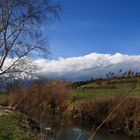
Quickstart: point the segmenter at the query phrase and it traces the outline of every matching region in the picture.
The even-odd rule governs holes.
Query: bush
[[[12,87],[10,91],[9,89],[9,95],[7,99],[7,104],[11,107],[22,112],[27,114],[30,115],[38,117],[45,116],[49,114],[60,114],[64,113],[69,103],[71,102],[72,92],[71,88],[69,83],[65,81],[56,80],[48,83],[47,83],[40,81],[35,82],[30,86],[28,88],[24,89],[19,85],[17,84],[10,87]]]
[[[108,120],[106,123],[106,125],[112,129],[115,129],[116,132],[124,132],[130,135],[135,135],[140,136],[140,108],[139,103],[140,105],[140,99],[132,98],[128,98],[125,102],[121,104],[121,106],[117,108],[117,109],[113,114]],[[110,107],[110,111],[113,110],[113,109],[116,105],[117,104],[122,100],[125,98],[122,96],[118,98],[117,97],[113,103],[112,101],[112,106]]]

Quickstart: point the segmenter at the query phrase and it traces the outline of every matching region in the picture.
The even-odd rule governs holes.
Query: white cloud
[[[57,78],[71,80],[81,80],[88,79],[92,77],[97,78],[101,77],[105,77],[106,73],[110,71],[116,73],[117,76],[119,70],[122,69],[123,69],[124,72],[128,71],[130,69],[139,72],[140,70],[140,55],[133,55],[133,56],[117,53],[113,55],[109,54],[104,54],[92,53],[84,56],[67,58],[59,58],[56,60],[50,60],[40,59],[33,61],[33,65],[34,64],[39,68],[38,73],[41,75],[51,78]]]

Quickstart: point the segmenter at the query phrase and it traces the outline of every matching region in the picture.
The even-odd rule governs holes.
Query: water
[[[72,127],[74,128],[68,128],[63,131],[63,136],[61,138],[64,140],[76,140],[76,139],[79,135],[80,134],[81,134],[81,138],[80,136],[79,140],[88,140],[90,132],[89,131],[85,129],[86,130],[82,130],[77,127]],[[107,131],[102,129],[102,130],[99,131],[96,135],[93,140],[138,140],[138,138],[132,138],[122,135],[118,135],[112,134],[108,132]]]
[[[88,140],[92,127],[92,124],[88,122],[89,123],[85,122],[87,123],[79,122],[74,123],[70,121],[66,124],[68,125],[63,126],[63,128],[57,130],[57,136],[53,137],[53,140],[76,140],[79,135],[81,135],[79,139],[77,140]],[[140,140],[139,138],[135,138],[129,137],[125,135],[121,134],[114,134],[108,133],[110,132],[106,129],[101,129],[95,136],[93,140]]]

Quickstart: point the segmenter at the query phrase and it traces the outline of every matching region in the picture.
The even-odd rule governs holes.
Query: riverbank
[[[110,87],[105,88],[105,85],[109,81],[102,81],[103,85],[100,81],[100,85],[104,87],[104,88],[100,88],[86,89],[76,89],[71,88],[71,83],[64,81],[60,81],[56,80],[46,84],[41,82],[35,83],[31,86],[23,90],[21,86],[16,84],[11,86],[11,89],[6,99],[3,103],[4,105],[9,106],[15,110],[27,116],[32,120],[34,120],[36,124],[36,128],[39,128],[42,132],[46,133],[46,128],[53,130],[60,128],[63,124],[63,118],[70,118],[75,120],[90,121],[94,127],[94,131],[96,132],[96,128],[100,126],[105,127],[109,131],[116,134],[123,133],[127,134],[128,136],[139,137],[140,135],[140,108],[139,87],[140,83],[134,81],[130,82],[126,81],[123,83],[117,82],[113,83],[113,89]],[[77,90],[78,94],[74,92]]]
[[[0,107],[0,140],[30,140],[34,138],[34,135],[30,130],[23,126],[22,122],[22,118],[17,114],[14,111],[6,109],[7,108]]]
[[[127,97],[125,96],[121,96],[114,98],[110,99],[98,97],[98,98],[89,99],[87,100],[77,101],[73,103],[68,107],[67,112],[72,118],[77,119],[87,120],[92,122],[95,126],[95,130],[102,122],[104,122],[103,127],[107,128],[111,133],[124,133],[128,135],[129,136],[140,137],[140,99],[134,98],[127,98],[121,105],[120,102],[122,101]],[[119,106],[117,105],[120,104]],[[115,107],[118,106],[117,108]]]

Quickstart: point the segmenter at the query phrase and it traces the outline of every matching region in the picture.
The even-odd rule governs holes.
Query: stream
[[[47,139],[54,140],[76,140],[79,135],[81,135],[79,139],[77,140],[88,140],[90,133],[92,129],[92,124],[89,122],[84,122],[80,121],[75,123],[74,121],[74,123],[70,121],[64,125],[60,130],[60,127],[57,131],[57,133],[54,137],[54,134],[52,139],[52,136],[48,138],[48,137],[44,140],[49,140]],[[103,128],[98,131],[98,132],[95,136],[93,140],[140,140],[139,138],[129,137],[124,134],[113,134],[108,131],[108,129]]]

